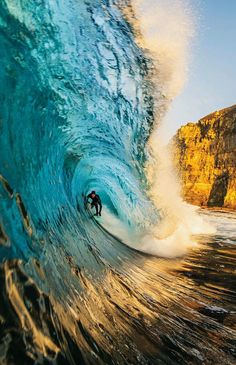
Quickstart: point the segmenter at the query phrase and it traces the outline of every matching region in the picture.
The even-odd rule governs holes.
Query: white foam
[[[206,234],[215,234],[215,229],[196,212],[197,208],[186,204],[186,212],[191,219],[184,220],[173,229],[168,219],[161,218],[160,225],[153,227],[148,231],[141,231],[137,232],[128,226],[118,218],[111,213],[105,206],[103,209],[100,224],[116,237],[120,239],[124,243],[134,249],[154,255],[171,258],[184,255],[189,248],[197,245],[192,236],[194,234],[199,234],[204,232]],[[195,212],[195,214],[191,216],[189,214],[190,211]]]
[[[157,71],[156,75],[158,83],[158,90],[161,86],[163,94],[169,99],[175,97],[180,91],[185,83],[190,55],[190,42],[195,32],[195,20],[194,13],[187,0],[133,0],[132,2],[135,14],[138,21],[138,25],[140,29],[141,35],[137,40],[142,47],[148,50],[156,64]]]

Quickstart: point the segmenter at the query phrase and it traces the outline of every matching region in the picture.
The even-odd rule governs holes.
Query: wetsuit
[[[101,200],[99,196],[100,195],[95,194],[94,198],[93,196],[92,198],[92,193],[90,193],[87,197],[87,202],[89,198],[92,199],[91,208],[95,207],[96,211],[96,215],[101,215],[102,205]]]

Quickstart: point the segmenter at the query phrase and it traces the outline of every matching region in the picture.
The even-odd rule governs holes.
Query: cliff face
[[[182,184],[183,197],[189,202],[196,205],[215,207],[221,207],[236,208],[236,105],[211,114],[200,120],[196,124],[190,123],[180,128],[174,138],[174,150],[175,162],[180,173]]]

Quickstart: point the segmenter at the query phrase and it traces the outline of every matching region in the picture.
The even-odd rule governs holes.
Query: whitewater
[[[171,101],[181,91],[186,78],[195,26],[195,14],[188,1],[70,0],[59,1],[45,0],[3,0],[0,5],[0,214],[0,276],[2,293],[0,308],[0,364],[7,364],[223,364],[234,364],[236,335],[235,320],[235,213],[201,211],[183,202],[170,154],[163,143],[162,130]],[[103,202],[102,218],[96,222],[84,207],[84,197],[92,190],[96,190]]]

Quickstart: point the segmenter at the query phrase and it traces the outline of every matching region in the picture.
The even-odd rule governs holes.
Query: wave
[[[22,1],[2,0],[0,7],[0,46],[1,51],[0,80],[2,87],[0,91],[0,240],[2,299],[1,312],[1,359],[2,363],[63,364],[161,364],[190,361],[197,364],[204,359],[216,360],[223,354],[230,365],[233,357],[231,329],[219,321],[223,318],[232,318],[231,309],[220,309],[217,313],[210,307],[211,297],[209,293],[204,305],[200,302],[201,292],[192,294],[194,286],[179,269],[179,279],[175,282],[169,268],[174,265],[177,274],[178,262],[154,258],[150,254],[168,257],[176,257],[185,252],[191,241],[192,229],[186,231],[184,220],[190,211],[175,194],[181,214],[181,219],[170,225],[176,205],[170,209],[159,203],[164,193],[150,176],[160,164],[151,136],[161,122],[176,89],[178,72],[171,72],[169,49],[173,47],[173,43],[168,46],[165,54],[156,52],[169,42],[165,37],[161,46],[159,37],[154,52],[146,25],[155,24],[139,11],[141,3],[125,1],[67,0],[62,2],[44,1]],[[103,217],[99,223],[90,217],[84,206],[84,196],[94,189],[100,194],[104,206]],[[170,12],[170,2],[160,2],[155,11],[160,15],[157,19],[159,24],[163,23],[163,13],[172,22],[178,14],[189,20],[180,2],[176,1],[176,11]],[[201,310],[216,316],[218,321],[208,320],[208,329],[202,334],[204,315]],[[211,349],[201,347],[208,333],[212,334]],[[232,289],[229,284],[228,292],[221,293],[231,306]],[[186,333],[189,327],[190,334],[172,336],[173,329]],[[194,222],[202,220],[193,212]],[[192,314],[194,299],[198,309]],[[227,344],[219,347],[218,340]],[[147,11],[153,10],[148,2]],[[191,299],[184,303],[187,294]],[[179,36],[185,33],[183,26]],[[171,79],[164,78],[171,73]]]

